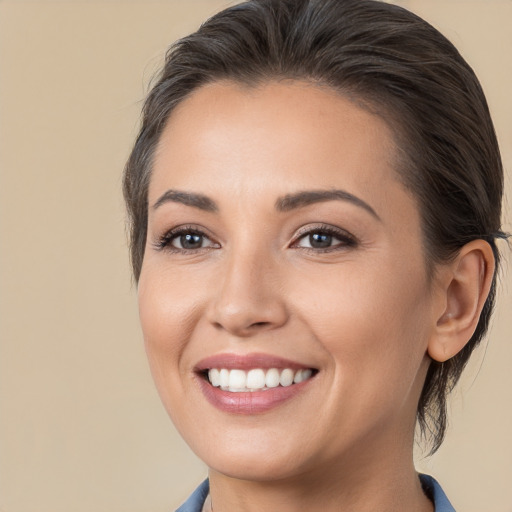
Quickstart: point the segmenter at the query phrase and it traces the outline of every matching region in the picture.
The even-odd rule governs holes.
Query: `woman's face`
[[[260,480],[295,477],[331,465],[369,468],[367,464],[385,465],[389,459],[411,449],[416,407],[428,364],[425,351],[439,313],[436,294],[426,276],[418,208],[394,172],[394,142],[385,121],[366,112],[333,90],[298,82],[271,83],[250,89],[226,82],[208,85],[194,92],[175,109],[164,131],[156,154],[149,192],[148,238],[139,285],[140,316],[151,369],[162,400],[177,427],[190,446],[213,470],[239,478]]]

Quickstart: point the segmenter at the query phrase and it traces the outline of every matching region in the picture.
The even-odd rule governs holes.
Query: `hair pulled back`
[[[125,169],[124,190],[130,229],[131,260],[135,279],[139,279],[147,236],[148,190],[154,153],[167,120],[175,107],[196,89],[213,81],[228,80],[254,87],[271,80],[296,79],[330,86],[385,119],[394,132],[398,158],[397,173],[416,199],[421,213],[426,263],[431,272],[437,263],[449,261],[463,245],[475,239],[485,239],[491,246],[498,265],[496,238],[505,236],[500,230],[503,171],[497,140],[484,95],[475,74],[452,44],[428,23],[403,8],[374,0],[252,0],[231,7],[213,16],[194,33],[176,42],[167,53],[164,67],[145,101],[140,131]],[[475,333],[462,351],[444,363],[431,362],[417,409],[417,416],[422,432],[430,438],[433,452],[441,445],[446,427],[446,398],[458,380],[471,354],[486,332],[494,303],[496,274]]]

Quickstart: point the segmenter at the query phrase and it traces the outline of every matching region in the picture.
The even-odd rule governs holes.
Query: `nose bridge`
[[[219,288],[212,309],[211,321],[219,328],[223,328],[233,334],[244,337],[259,331],[277,327],[286,322],[287,315],[284,298],[281,293],[282,287],[280,281],[279,263],[276,257],[268,246],[264,247],[249,242],[236,244],[226,256],[222,266],[222,273],[219,277]]]

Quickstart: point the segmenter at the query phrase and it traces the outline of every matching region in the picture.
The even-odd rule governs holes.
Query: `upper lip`
[[[221,353],[203,359],[196,364],[195,371],[202,372],[213,368],[222,369],[240,369],[247,370],[257,368],[267,369],[272,368],[289,368],[293,370],[312,368],[310,365],[287,359],[277,356],[261,353],[240,354],[230,353]]]

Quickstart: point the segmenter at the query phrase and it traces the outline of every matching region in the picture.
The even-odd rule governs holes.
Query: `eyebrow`
[[[170,202],[178,203],[197,208],[209,212],[217,212],[218,208],[217,204],[207,196],[200,194],[174,190],[170,189],[165,192],[153,205],[153,209],[157,209],[164,204]]]
[[[280,212],[286,212],[311,205],[317,203],[335,200],[342,201],[346,201],[364,209],[379,221],[381,220],[373,208],[363,200],[352,194],[346,191],[338,189],[332,189],[330,190],[312,190],[302,191],[292,194],[288,194],[277,199],[275,203],[276,210]],[[153,209],[157,209],[164,204],[170,202],[178,203],[197,208],[209,212],[215,212],[219,211],[217,204],[212,199],[205,195],[201,194],[169,189],[153,204]]]
[[[352,194],[346,191],[338,189],[332,189],[330,190],[317,190],[301,191],[293,194],[289,194],[277,199],[275,206],[276,210],[282,212],[286,212],[297,208],[301,208],[316,203],[337,200],[346,201],[364,209],[379,221],[381,220],[373,208],[363,200]]]

